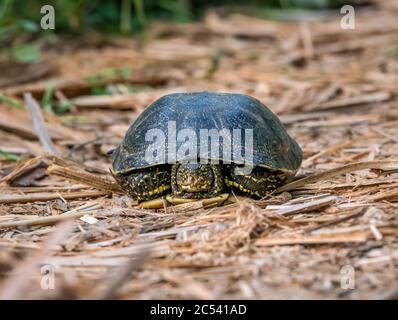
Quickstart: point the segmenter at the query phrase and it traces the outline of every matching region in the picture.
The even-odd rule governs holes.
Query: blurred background
[[[245,12],[267,19],[299,19],[300,15],[308,17],[319,15],[319,12],[338,9],[343,5],[366,5],[372,2],[357,0],[346,1],[340,0],[250,0],[246,1],[240,0],[235,1],[213,0],[208,1],[198,0],[120,0],[116,1],[106,0],[96,0],[92,1],[84,0],[58,1],[53,0],[43,1],[3,0],[1,6],[1,25],[2,31],[1,36],[3,41],[9,40],[13,36],[24,33],[33,35],[41,30],[38,22],[42,16],[40,12],[41,7],[45,5],[52,5],[57,13],[55,33],[80,33],[90,31],[112,34],[137,34],[153,21],[164,20],[186,23],[200,19],[207,9],[220,9],[238,12]]]
[[[109,36],[132,35],[138,39],[144,40],[146,31],[151,24],[158,21],[170,21],[182,24],[200,20],[208,10],[215,10],[226,13],[231,13],[235,12],[248,14],[262,19],[279,20],[305,20],[318,19],[330,15],[336,14],[342,5],[353,4],[360,6],[368,6],[371,2],[358,0],[354,1],[332,0],[266,0],[232,1],[215,0],[211,1],[195,0],[97,0],[93,1],[83,0],[59,1],[52,0],[44,1],[2,0],[0,7],[0,46],[13,61],[24,63],[31,62],[40,58],[40,47],[26,44],[39,38],[49,41],[56,41],[57,37],[66,35],[77,36],[84,34],[100,34]],[[41,8],[46,5],[52,5],[56,13],[54,30],[41,30],[40,21],[45,12],[41,13]]]

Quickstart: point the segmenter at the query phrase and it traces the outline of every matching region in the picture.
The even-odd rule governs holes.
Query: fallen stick
[[[42,186],[32,187],[6,187],[0,188],[0,190],[10,192],[23,194],[28,193],[34,193],[51,192],[58,191],[58,192],[62,191],[67,192],[79,190],[89,189],[90,187],[86,185],[75,185],[71,186],[59,187],[46,186],[40,187]]]
[[[39,140],[43,147],[44,151],[49,152],[53,154],[58,154],[57,150],[52,142],[50,135],[45,124],[43,115],[40,107],[38,103],[32,95],[31,93],[24,93],[24,98],[36,133]]]
[[[38,167],[42,162],[43,164],[43,157],[41,156],[37,156],[37,157],[23,161],[20,161],[12,172],[7,175],[1,179],[0,178],[0,182],[3,182],[10,183],[14,180],[26,173]]]
[[[384,92],[378,92],[369,94],[351,97],[325,102],[317,106],[317,110],[325,110],[337,108],[340,108],[362,104],[376,103],[388,100],[391,98],[391,94]]]
[[[312,227],[305,229],[306,230],[304,231],[309,233],[316,230],[333,225],[339,224],[339,223],[350,220],[350,219],[355,218],[365,213],[367,211],[363,208],[362,208],[353,213],[343,217],[338,218],[334,220],[326,222],[314,227]]]
[[[300,123],[300,126],[317,128],[318,127],[331,127],[347,125],[351,125],[359,123],[366,123],[370,124],[370,123],[374,124],[375,123],[380,122],[380,115],[372,114],[366,114],[364,115],[356,115],[346,116],[348,115],[340,116],[335,116],[331,118],[323,120],[317,120]]]
[[[47,171],[50,175],[52,174],[56,175],[61,176],[67,179],[92,186],[93,186],[99,189],[113,192],[115,191],[122,192],[120,187],[116,182],[104,177],[101,177],[73,167],[66,167],[53,164],[48,167]]]
[[[326,244],[343,243],[352,242],[356,243],[361,242],[365,242],[367,239],[367,233],[363,232],[364,233],[352,233],[348,235],[340,236],[342,235],[315,236],[290,237],[286,238],[268,238],[258,239],[255,243],[256,245],[261,246],[287,245],[303,244]]]
[[[329,190],[340,189],[351,188],[356,189],[360,188],[376,186],[380,186],[380,188],[386,188],[387,186],[382,186],[387,184],[389,188],[390,187],[397,187],[398,183],[393,179],[388,179],[390,180],[376,181],[365,181],[349,183],[331,184],[321,185],[323,184],[311,184],[307,185],[302,188],[304,190],[318,190],[316,191],[325,190]]]
[[[31,219],[27,219],[16,221],[0,223],[0,228],[5,228],[25,226],[45,225],[50,224],[57,223],[69,219],[80,217],[89,214],[93,214],[97,212],[97,208],[98,210],[102,206],[93,204],[92,205],[83,209],[79,209],[77,208],[56,216],[42,217]]]
[[[398,170],[398,160],[378,160],[374,161],[370,161],[360,162],[350,164],[337,168],[336,168],[297,180],[287,184],[277,189],[275,193],[292,190],[299,187],[303,186],[307,184],[314,183],[323,180],[329,179],[339,175],[365,169],[395,170]]]
[[[398,190],[390,190],[388,191],[381,191],[374,195],[369,196],[365,199],[367,199],[367,202],[375,202],[383,200],[398,200]]]
[[[59,195],[56,193],[51,193],[47,194],[39,194],[17,195],[6,195],[0,196],[0,204],[24,203],[42,201],[48,201],[58,199]],[[109,195],[109,192],[103,191],[81,191],[83,192],[63,193],[59,193],[64,199],[69,200],[81,198],[91,198]]]
[[[308,158],[305,161],[304,160],[302,165],[305,167],[311,164],[312,164],[313,161],[321,157],[335,152],[339,150],[347,147],[352,145],[355,141],[354,140],[350,140],[343,143],[335,145],[316,154]]]
[[[335,196],[329,196],[318,200],[310,201],[304,203],[292,205],[289,205],[285,208],[280,209],[275,212],[276,213],[282,215],[289,215],[303,212],[316,210],[329,205],[341,199],[341,197]]]

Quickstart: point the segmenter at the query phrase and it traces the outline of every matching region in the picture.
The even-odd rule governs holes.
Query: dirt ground
[[[13,64],[1,57],[0,92],[13,100],[0,103],[0,149],[8,154],[18,155],[18,159],[3,159],[0,164],[0,298],[14,298],[227,299],[392,299],[398,297],[398,147],[398,4],[392,1],[371,1],[371,5],[357,10],[355,30],[340,28],[341,15],[335,14],[323,20],[296,22],[272,22],[243,15],[208,12],[203,21],[186,25],[158,23],[145,33],[141,40],[93,35],[75,38],[44,39],[40,45],[44,53],[41,61],[25,66]],[[119,144],[130,124],[147,105],[166,93],[204,90],[243,93],[256,97],[274,111],[303,149],[304,159],[296,180],[264,200],[254,200],[232,195],[222,205],[209,207],[201,201],[156,209],[143,209],[121,192],[109,172],[111,160],[107,152]],[[53,105],[68,105],[69,111],[59,115],[36,106],[49,91],[53,93]],[[29,110],[20,109],[26,102]]]

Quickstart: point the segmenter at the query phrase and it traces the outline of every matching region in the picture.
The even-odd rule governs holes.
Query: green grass
[[[13,153],[7,152],[1,149],[0,150],[0,160],[13,161],[18,161],[22,158],[20,156]]]
[[[44,1],[38,0],[33,1],[19,0],[2,0],[0,3],[0,41],[11,41],[12,38],[22,33],[35,34],[43,34],[68,32],[77,33],[92,30],[103,33],[113,33],[132,34],[140,32],[149,22],[159,19],[165,19],[184,22],[191,21],[193,17],[191,10],[191,0],[69,0],[48,0]],[[41,30],[40,25],[40,20],[43,16],[40,12],[42,5],[52,5],[55,10],[55,30]]]
[[[3,103],[10,106],[21,110],[25,110],[25,108],[24,104],[23,104],[17,100],[13,98],[9,97],[5,95],[0,92],[0,103]]]

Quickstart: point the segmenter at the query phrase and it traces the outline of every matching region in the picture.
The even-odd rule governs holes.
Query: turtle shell
[[[122,142],[112,153],[113,161],[113,169],[116,174],[122,174],[135,169],[197,158],[219,159],[226,162],[243,163],[243,159],[248,163],[286,172],[295,173],[302,162],[302,152],[297,142],[290,137],[276,115],[258,100],[247,95],[226,93],[196,92],[198,93],[176,93],[163,96],[145,109],[127,131]],[[211,138],[207,139],[208,149],[206,153],[201,134],[212,131],[222,133],[226,143],[219,143],[215,155],[211,145]],[[188,149],[192,152],[182,152]],[[225,147],[229,143],[230,149]],[[252,157],[246,157],[251,153]],[[159,151],[153,152],[154,148]]]

